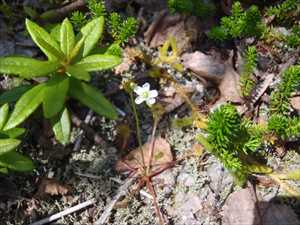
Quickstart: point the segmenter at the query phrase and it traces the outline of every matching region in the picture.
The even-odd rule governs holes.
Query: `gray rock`
[[[235,224],[244,225],[259,225],[259,214],[256,209],[256,203],[250,190],[247,188],[248,189],[243,189],[233,192],[228,198],[224,206],[223,205],[223,210],[222,214],[223,216],[222,221],[222,225],[231,225]]]

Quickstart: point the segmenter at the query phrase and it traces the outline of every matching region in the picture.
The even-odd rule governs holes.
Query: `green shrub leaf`
[[[43,109],[44,117],[46,118],[50,118],[54,116],[63,109],[65,98],[69,88],[69,79],[63,76],[55,75],[47,82],[46,82],[44,90]]]
[[[7,174],[8,174],[8,169],[6,168],[0,168],[0,173]]]
[[[79,65],[73,65],[68,67],[67,68],[66,73],[73,77],[77,79],[86,81],[90,81],[90,74]]]
[[[26,27],[29,33],[33,40],[39,47],[44,53],[48,58],[49,60],[53,60],[57,59],[56,56],[43,47],[44,46],[38,41],[43,40],[49,44],[51,46],[58,51],[60,50],[58,43],[52,38],[48,32],[38,25],[28,19],[26,19]]]
[[[61,27],[60,34],[60,45],[61,49],[66,56],[69,56],[75,44],[75,37],[72,25],[68,19],[67,17],[63,22]]]
[[[27,131],[23,128],[21,128],[15,127],[17,128],[8,129],[10,130],[0,131],[0,135],[1,139],[2,137],[7,138],[17,138],[23,134],[25,133],[23,132]]]
[[[104,23],[104,17],[100,17],[94,19],[88,23],[83,27],[81,29],[82,36],[85,37],[83,52],[83,57],[87,56],[89,53],[94,47],[98,41],[101,35],[102,35]]]
[[[0,157],[3,154],[8,152],[16,148],[21,142],[20,140],[14,139],[0,139]]]
[[[75,45],[70,54],[69,59],[71,62],[75,57],[75,59],[79,58],[80,60],[79,54],[82,50],[82,47],[84,43],[85,39],[83,36]]]
[[[93,87],[85,83],[75,79],[70,79],[70,82],[69,95],[74,98],[78,100],[83,104],[87,106],[93,110],[97,113],[111,119],[115,119],[117,118],[117,114],[114,106],[104,97],[100,91]]]
[[[11,151],[4,154],[0,155],[0,166],[3,167],[16,171],[23,172],[27,172],[31,171],[35,168],[33,163],[32,160],[25,156],[15,151]]]
[[[14,74],[27,79],[34,78],[32,77],[44,76],[57,70],[61,65],[56,61],[42,61],[34,59],[23,57],[3,57],[5,58],[0,58],[0,73],[9,74]]]
[[[71,126],[69,115],[67,108],[65,108],[63,112],[60,115],[60,116],[52,120],[53,131],[57,140],[62,144],[65,145],[69,143],[70,142],[70,138]]]
[[[9,107],[7,103],[3,105],[0,109],[0,129],[1,131],[6,122],[8,118]]]
[[[38,37],[36,39],[39,41],[40,45],[50,53],[55,56],[56,59],[54,60],[63,60],[65,58],[65,54],[59,49],[58,50],[56,49],[48,43],[42,39]],[[54,61],[53,59],[52,61]]]
[[[39,84],[25,93],[17,102],[13,111],[9,119],[4,128],[4,130],[8,130],[17,126],[21,123],[35,111],[36,109],[42,102],[44,95],[45,84]]]
[[[6,103],[16,102],[25,92],[32,88],[32,85],[23,85],[16,87],[11,89],[11,90],[6,91],[2,94],[0,96],[0,105],[2,105]]]
[[[81,65],[79,66],[87,71],[96,71],[108,69],[112,68],[116,66],[121,63],[121,58],[117,56],[103,54],[99,54],[95,55],[92,55],[82,59],[81,61],[74,65]]]
[[[61,24],[59,24],[61,23],[57,24],[51,29],[50,34],[50,35],[55,41],[60,42],[60,36]]]

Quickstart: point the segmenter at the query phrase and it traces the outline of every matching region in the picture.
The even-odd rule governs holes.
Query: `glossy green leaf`
[[[72,50],[70,54],[69,59],[70,60],[72,61],[75,57],[75,59],[80,59],[80,55],[78,54],[82,51],[82,47],[84,43],[85,39],[83,36],[76,44]]]
[[[16,148],[21,142],[20,140],[14,139],[0,139],[0,155],[1,155],[10,151]]]
[[[84,57],[88,55],[90,51],[94,48],[102,34],[103,30],[104,23],[104,19],[103,17],[99,17],[94,19],[81,28],[81,33],[83,37],[85,37],[84,43],[83,52],[82,56]]]
[[[57,59],[56,56],[43,47],[44,46],[38,41],[43,40],[46,42],[55,49],[59,51],[60,49],[58,44],[51,36],[48,32],[38,25],[28,19],[26,19],[26,27],[33,40],[39,47],[44,53],[48,58],[50,60],[55,60]]]
[[[27,131],[23,128],[21,128],[15,127],[17,128],[8,129],[10,130],[0,131],[0,138],[17,138],[23,134],[25,133],[23,132]]]
[[[65,98],[69,88],[69,80],[70,79],[65,76],[55,75],[45,84],[44,92],[43,107],[43,111],[45,118],[50,118],[54,116],[63,109]]]
[[[84,58],[76,64],[74,65],[81,65],[79,66],[87,71],[96,71],[108,69],[112,68],[116,66],[121,63],[121,58],[117,56],[103,54],[99,54],[95,55],[92,55],[85,58]]]
[[[60,60],[60,61],[64,59],[65,58],[65,54],[59,49],[58,50],[49,44],[49,43],[38,37],[36,38],[40,45],[50,53],[55,56],[56,59],[54,60]]]
[[[70,142],[71,124],[69,114],[67,108],[65,108],[63,112],[60,115],[60,116],[53,120],[52,121],[53,131],[57,140],[62,144],[65,145],[69,143]]]
[[[16,87],[11,89],[11,90],[6,91],[2,94],[0,96],[0,105],[2,105],[6,103],[16,102],[25,92],[32,88],[32,85],[23,85]]]
[[[90,81],[90,74],[79,65],[72,65],[68,67],[67,68],[66,73],[71,76],[77,79],[86,81]]]
[[[111,119],[115,119],[117,118],[117,114],[114,106],[104,97],[100,91],[93,87],[85,83],[75,79],[70,79],[70,82],[69,95],[74,98],[78,100],[83,104],[87,106],[93,110],[97,113]]]
[[[3,105],[0,109],[0,129],[1,131],[6,122],[8,118],[9,107],[7,103]]]
[[[4,130],[8,130],[17,126],[20,124],[33,113],[36,109],[42,102],[44,95],[45,84],[39,84],[25,93],[17,102],[13,111],[9,119],[4,128]]]
[[[3,167],[7,168],[11,170],[22,172],[27,172],[31,171],[35,168],[33,163],[31,159],[15,151],[11,151],[4,154],[0,155],[0,166]]]
[[[34,59],[23,57],[3,57],[5,58],[0,58],[0,73],[9,74],[19,75],[21,77],[29,79],[35,77],[48,75],[48,74],[53,72],[57,70],[61,65],[56,61],[42,61]]]
[[[69,56],[75,44],[75,36],[72,25],[68,19],[67,17],[63,22],[61,27],[60,34],[60,45],[61,49],[66,56]]]
[[[56,24],[52,29],[51,27],[50,34],[50,35],[55,41],[60,42],[60,36],[61,24],[59,23],[60,24]]]

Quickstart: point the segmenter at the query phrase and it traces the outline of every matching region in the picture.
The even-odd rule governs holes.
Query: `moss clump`
[[[245,62],[243,70],[241,75],[240,82],[242,94],[245,97],[249,97],[255,85],[255,81],[251,78],[254,69],[256,68],[257,64],[257,54],[256,47],[254,46],[249,46],[246,51],[245,58]]]
[[[261,20],[261,14],[257,6],[252,6],[244,12],[240,3],[241,2],[235,2],[232,7],[232,13],[230,16],[226,16],[221,18],[221,25],[212,29],[208,34],[208,38],[218,41],[224,41],[229,39],[251,37],[251,36],[258,37],[263,33],[264,27]]]
[[[214,4],[205,2],[206,1],[200,0],[168,0],[168,7],[170,12],[173,13],[177,12],[179,13],[192,15],[196,16],[203,17],[209,16],[214,14],[215,10],[215,8]]]
[[[242,185],[245,181],[250,172],[248,166],[247,160],[248,155],[255,153],[262,143],[262,135],[250,121],[243,121],[241,117],[234,106],[228,104],[222,106],[211,114],[209,115],[208,130],[208,136],[206,140],[203,136],[198,136],[197,138],[206,149],[215,155],[234,176],[238,184]]]
[[[283,72],[282,79],[278,86],[276,91],[275,91],[271,94],[270,109],[271,114],[275,114],[288,115],[290,107],[289,99],[290,99],[292,92],[293,92],[299,87],[300,79],[300,66],[296,65],[297,66],[291,66]]]

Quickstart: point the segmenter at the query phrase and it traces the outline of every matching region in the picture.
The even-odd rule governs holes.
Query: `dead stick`
[[[108,205],[104,211],[101,216],[94,224],[95,225],[101,225],[105,224],[111,213],[111,212],[116,204],[120,199],[121,197],[126,195],[128,191],[130,185],[135,181],[136,177],[137,176],[133,176],[133,177],[127,179],[127,181],[121,186],[119,188],[116,195],[114,197]]]
[[[47,224],[56,220],[57,220],[62,217],[77,211],[87,207],[94,204],[95,203],[95,199],[92,199],[88,200],[75,206],[74,206],[63,211],[55,214],[39,221],[35,222],[29,225],[40,225]]]
[[[39,20],[44,23],[54,22],[58,22],[59,21],[65,17],[70,13],[80,8],[83,8],[86,4],[86,0],[78,0],[69,4],[57,9],[54,9],[47,11],[40,15]]]

